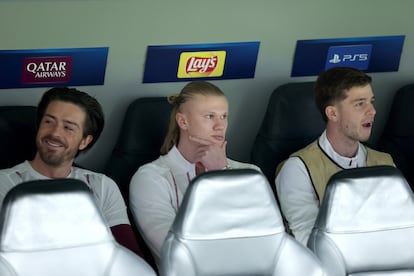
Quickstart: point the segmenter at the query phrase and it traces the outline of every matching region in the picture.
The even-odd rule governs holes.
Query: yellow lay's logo
[[[216,51],[212,52],[181,52],[180,57],[177,78],[186,78],[209,77],[218,77],[223,75],[223,73],[226,55],[226,51]]]

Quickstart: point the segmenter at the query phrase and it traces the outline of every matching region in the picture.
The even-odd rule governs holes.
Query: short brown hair
[[[351,67],[334,67],[320,74],[316,81],[314,89],[315,95],[315,102],[325,122],[327,121],[327,118],[325,112],[326,107],[344,99],[347,97],[347,91],[356,86],[361,87],[366,85],[371,84],[372,78],[361,70]]]

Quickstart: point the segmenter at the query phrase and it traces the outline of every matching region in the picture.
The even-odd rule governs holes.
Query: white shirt
[[[291,230],[296,239],[306,246],[310,234],[314,225],[319,209],[319,201],[316,195],[309,175],[305,165],[299,157],[289,157],[284,164],[276,178],[275,182],[279,201],[282,211],[289,224]],[[318,141],[319,145],[328,156],[340,166],[344,169],[346,169],[366,166],[366,149],[360,142],[356,156],[351,158],[342,156],[335,152],[328,140],[326,136],[326,130],[320,136]]]
[[[127,214],[126,206],[118,187],[114,181],[105,175],[76,167],[72,167],[71,173],[66,178],[73,178],[81,180],[87,184],[95,196],[97,204],[101,211],[109,227],[121,224],[130,224]],[[33,180],[50,179],[34,170],[28,161],[27,161],[8,169],[0,170],[0,204],[2,204],[4,198],[9,190],[20,183]]]
[[[130,188],[130,207],[134,218],[142,235],[151,251],[157,264],[159,263],[161,249],[162,245],[173,222],[182,200],[185,192],[190,182],[195,176],[195,165],[187,161],[181,154],[175,146],[165,155],[161,156],[156,160],[150,163],[141,166],[131,179]],[[257,166],[227,159],[229,166],[234,169],[243,168],[252,168],[261,171]]]

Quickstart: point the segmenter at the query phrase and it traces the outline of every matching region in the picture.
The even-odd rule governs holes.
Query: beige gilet
[[[332,175],[339,171],[345,169],[341,167],[326,154],[318,145],[318,140],[316,140],[304,148],[290,155],[293,157],[299,157],[305,164],[315,191],[320,203],[323,198],[327,183]],[[366,166],[387,165],[394,165],[392,158],[389,154],[371,149],[369,147],[365,147],[367,151],[367,155]],[[277,167],[280,169],[281,165]]]

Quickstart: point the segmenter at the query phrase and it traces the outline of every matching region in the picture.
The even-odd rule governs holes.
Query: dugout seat
[[[398,169],[392,166],[377,166],[343,170],[332,176],[328,183],[316,222],[309,239],[308,246],[320,259],[329,275],[336,276],[356,275],[360,276],[387,275],[414,275],[414,214],[414,201],[413,194],[406,180]]]
[[[411,188],[414,189],[414,117],[411,113],[412,105],[414,102],[414,84],[409,84],[400,88],[396,93],[394,97],[388,119],[383,132],[379,140],[378,145],[379,150],[390,153],[396,165],[402,172],[410,184]]]
[[[272,188],[276,196],[276,190],[274,185],[276,168],[278,164],[288,158],[290,154],[302,148],[317,138],[323,131],[325,127],[325,123],[314,101],[314,82],[301,82],[299,83],[289,83],[281,85],[274,90],[270,98],[264,118],[252,148],[251,157],[251,162],[259,166],[267,178]]]
[[[284,225],[278,207],[267,180],[264,175],[254,169],[236,169],[230,170],[213,171],[202,174],[193,179],[186,192],[176,217],[163,245],[161,253],[161,276],[178,276],[195,275],[199,276],[222,275],[259,275],[302,276],[325,275],[319,261],[310,251],[285,232]]]
[[[32,106],[0,106],[0,145],[1,149],[0,160],[0,169],[12,167],[26,160],[31,160],[34,158],[36,150],[35,140],[36,134],[36,107]]]
[[[104,173],[110,177],[118,184],[125,201],[129,203],[129,184],[133,175],[141,165],[154,160],[160,156],[160,149],[168,129],[169,119],[172,108],[172,105],[168,103],[167,97],[145,97],[136,99],[129,105],[124,118],[118,139],[107,164],[105,168]]]
[[[118,185],[128,207],[128,215],[139,244],[141,250],[146,260],[156,269],[156,265],[151,253],[143,238],[139,232],[129,207],[129,187],[130,181],[133,175],[141,165],[154,160],[159,157],[161,146],[168,130],[169,121],[172,105],[168,103],[167,97],[146,97],[136,99],[129,105],[125,115],[118,139],[107,164],[103,172],[115,181]]]
[[[85,275],[92,276],[131,275],[156,276],[154,270],[141,258],[115,241],[98,208],[92,193],[85,183],[79,180],[71,179],[53,179],[26,182],[16,186],[6,195],[0,214],[0,276],[27,276],[32,275],[53,276],[58,275],[62,276]]]

